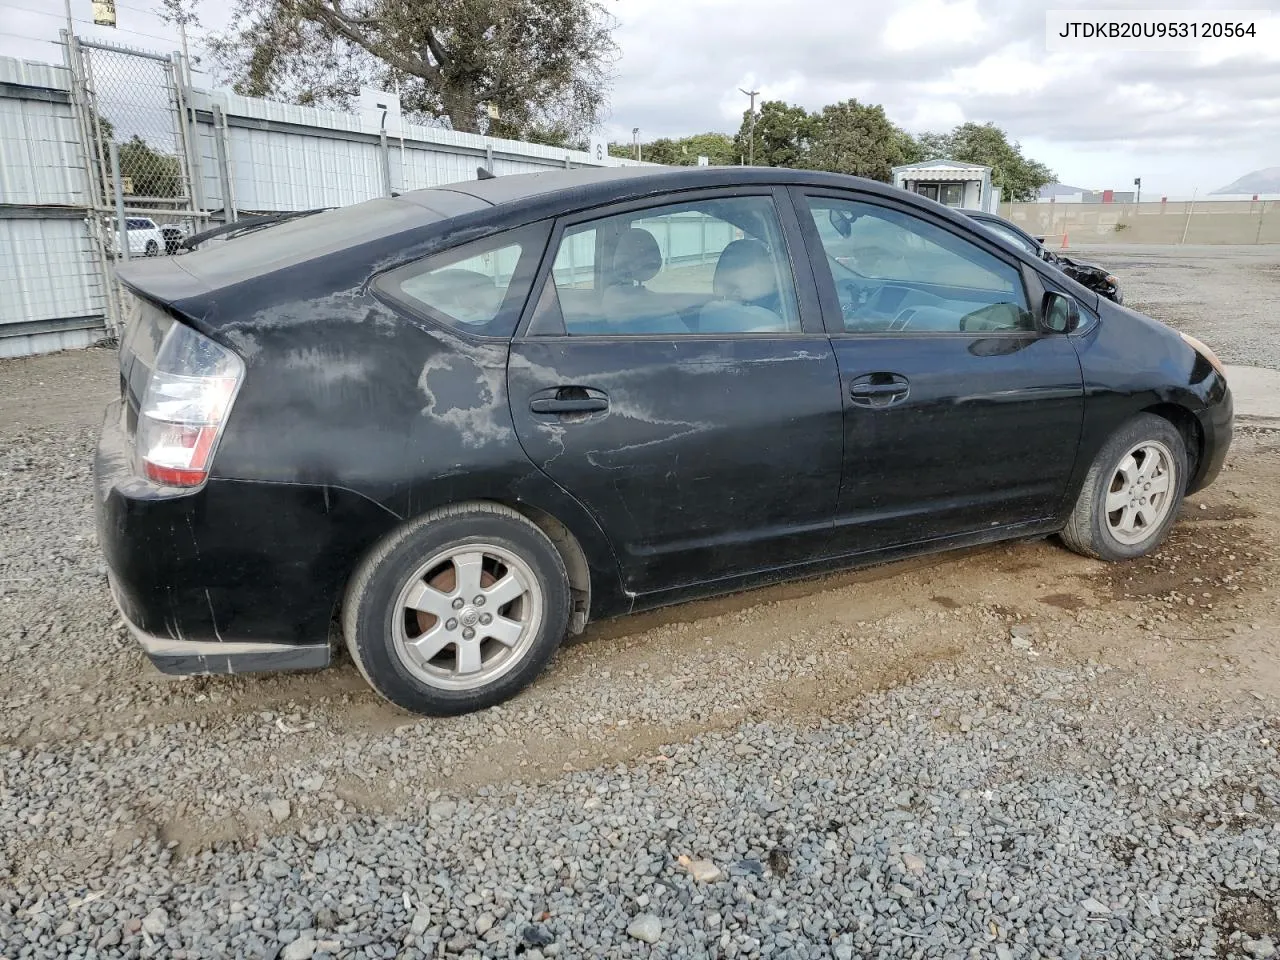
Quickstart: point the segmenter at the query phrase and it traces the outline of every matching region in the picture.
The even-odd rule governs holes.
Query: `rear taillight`
[[[243,362],[235,353],[181,324],[175,323],[164,337],[139,412],[135,442],[143,473],[151,480],[169,486],[191,487],[201,485],[207,478],[219,439],[244,374]]]

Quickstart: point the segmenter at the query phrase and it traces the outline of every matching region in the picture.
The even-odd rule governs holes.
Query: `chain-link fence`
[[[104,207],[114,205],[116,183],[108,145],[117,144],[120,192],[130,210],[183,210],[190,206],[190,187],[180,103],[173,65],[169,58],[79,41],[85,95],[99,199]]]
[[[88,237],[98,253],[108,294],[107,330],[112,334],[119,320],[119,299],[114,276],[115,264],[123,260],[176,254],[184,238],[201,229],[208,214],[201,210],[193,189],[197,176],[190,149],[189,115],[175,57],[68,36],[68,63],[72,76],[72,98],[82,141],[89,202]]]

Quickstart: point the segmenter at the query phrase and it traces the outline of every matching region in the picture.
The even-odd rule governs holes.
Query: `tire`
[[[503,702],[530,684],[551,659],[567,631],[572,597],[564,564],[554,545],[536,525],[508,507],[476,502],[432,511],[390,534],[363,559],[349,582],[343,606],[343,632],[351,657],[370,686],[389,702],[417,714],[444,716],[467,713]]]
[[[1074,508],[1060,537],[1068,548],[1083,555],[1109,561],[1126,560],[1145,555],[1161,544],[1176,520],[1188,481],[1188,460],[1184,440],[1176,428],[1164,417],[1143,413],[1124,424],[1102,447],[1090,468]],[[1113,509],[1108,512],[1108,498]]]
[[[145,252],[145,256],[150,257],[158,256],[159,252],[159,246],[155,240],[150,240],[146,242]]]

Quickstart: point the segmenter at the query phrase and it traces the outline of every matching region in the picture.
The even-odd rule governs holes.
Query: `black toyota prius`
[[[107,410],[95,471],[98,517],[114,597],[137,639],[161,671],[194,674],[325,667],[335,620],[356,665],[379,694],[410,711],[447,715],[499,703],[532,682],[565,637],[591,620],[841,567],[995,541],[1057,534],[1071,550],[1114,562],[1151,552],[1169,532],[1184,496],[1217,476],[1230,443],[1233,407],[1221,364],[1205,345],[1095,294],[959,214],[881,183],[822,173],[736,167],[562,171],[463,182],[250,228],[187,255],[122,267],[129,313],[119,352],[121,398]]]

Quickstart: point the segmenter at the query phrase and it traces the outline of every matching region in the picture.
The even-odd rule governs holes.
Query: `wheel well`
[[[1204,438],[1202,429],[1196,417],[1185,408],[1173,403],[1161,403],[1147,408],[1143,411],[1157,415],[1169,421],[1179,432],[1183,439],[1188,455],[1188,466],[1187,485],[1189,486],[1197,474],[1199,464],[1203,455]]]
[[[565,525],[549,513],[524,503],[491,500],[470,502],[499,505],[515,511],[537,526],[550,540],[564,563],[569,582],[573,605],[569,622],[569,632],[575,635],[583,631],[589,618],[591,595],[591,583],[590,568],[585,554],[577,539]],[[353,572],[342,583],[341,591],[334,601],[331,619],[341,633],[341,612]],[[354,573],[361,561],[358,557],[351,568]],[[414,522],[411,516],[404,523]]]
[[[560,555],[568,576],[573,602],[573,608],[570,618],[570,632],[576,634],[582,632],[589,618],[591,594],[591,581],[590,568],[584,551],[568,527],[552,515],[527,503],[494,501],[519,513],[538,526],[551,541]]]

